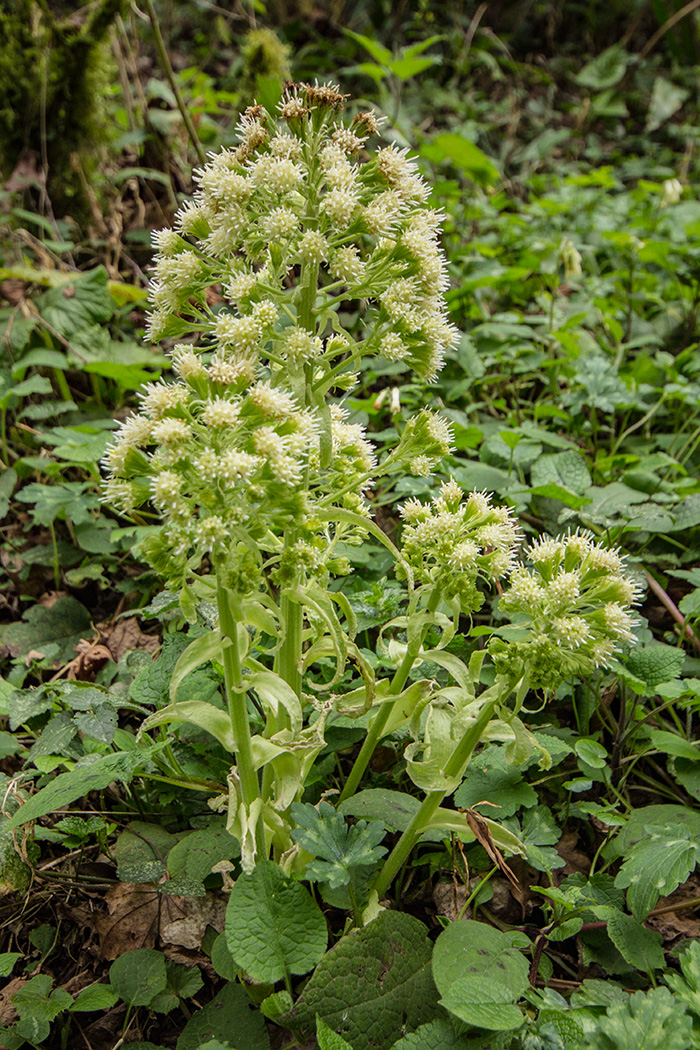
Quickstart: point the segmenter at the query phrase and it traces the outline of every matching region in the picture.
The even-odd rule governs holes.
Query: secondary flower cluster
[[[403,553],[420,581],[437,585],[447,598],[458,595],[464,613],[478,610],[484,601],[476,585],[478,578],[493,581],[505,576],[512,568],[519,539],[519,530],[507,507],[493,507],[488,496],[474,491],[465,498],[461,487],[452,479],[441,486],[439,495],[429,505],[412,498],[402,506],[401,515],[404,521],[402,536]]]
[[[446,349],[454,343],[455,329],[447,322],[443,295],[446,285],[445,264],[438,242],[441,214],[424,206],[430,190],[405,152],[389,144],[370,155],[364,150],[367,139],[379,129],[373,113],[358,114],[352,122],[340,121],[343,98],[334,87],[297,84],[286,89],[278,120],[258,105],[248,108],[238,126],[240,146],[210,155],[210,162],[195,173],[200,189],[178,212],[175,227],[155,234],[157,254],[149,332],[155,340],[190,332],[215,345],[220,358],[232,366],[246,367],[261,357],[273,368],[296,370],[303,364],[317,367],[348,356],[348,342],[331,336],[327,317],[317,326],[305,314],[305,295],[319,284],[334,307],[342,299],[370,302],[365,319],[369,332],[362,346],[362,354],[377,353],[392,361],[405,361],[425,378],[433,378],[440,369]]]
[[[586,674],[606,663],[624,645],[634,641],[635,619],[629,609],[638,597],[636,586],[624,573],[624,562],[618,552],[604,547],[586,533],[578,532],[561,539],[546,538],[532,544],[526,553],[532,569],[520,565],[511,573],[509,589],[500,600],[500,610],[512,616],[516,630],[511,638],[507,628],[503,633],[508,640],[496,639],[489,645],[498,672],[506,674],[525,672],[533,686],[552,690],[567,677]]]

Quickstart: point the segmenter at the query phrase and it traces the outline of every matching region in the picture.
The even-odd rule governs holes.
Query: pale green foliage
[[[387,852],[380,844],[386,833],[382,823],[375,821],[368,824],[361,820],[351,827],[347,825],[342,815],[337,813],[329,803],[321,802],[318,809],[310,804],[294,804],[290,812],[298,827],[292,834],[292,838],[316,859],[306,866],[306,877],[313,881],[327,882],[333,890],[350,883],[357,869],[374,863]]]

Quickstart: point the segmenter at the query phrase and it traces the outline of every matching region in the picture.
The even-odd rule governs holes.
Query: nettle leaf
[[[615,885],[621,888],[628,888],[627,899],[630,909],[637,920],[641,922],[649,913],[661,896],[667,896],[690,876],[700,857],[700,844],[691,839],[690,828],[681,825],[669,830],[667,825],[650,825],[645,827],[646,837],[631,845],[615,881]]]
[[[382,823],[377,821],[369,824],[360,820],[355,826],[349,827],[341,814],[336,812],[330,804],[321,801],[319,809],[310,804],[297,803],[292,806],[291,813],[299,828],[292,832],[292,838],[306,850],[318,859],[307,865],[306,876],[313,881],[327,882],[332,889],[347,885],[352,879],[353,869],[373,864],[388,851],[379,845],[386,833]]]
[[[656,988],[645,994],[640,991],[633,994],[627,1002],[609,1006],[604,1017],[599,1018],[596,1029],[589,1033],[583,1046],[587,1050],[687,1050],[692,1044],[692,1019],[686,1015],[684,1005],[676,1000],[666,988]]]
[[[140,669],[134,678],[129,689],[129,698],[136,703],[146,706],[159,706],[169,702],[169,686],[175,666],[179,657],[191,640],[183,631],[165,636],[160,653],[157,658]]]
[[[32,605],[24,615],[23,622],[11,624],[1,629],[0,636],[14,657],[24,657],[32,650],[41,652],[49,646],[53,647],[50,654],[58,661],[65,663],[74,657],[76,644],[83,638],[92,636],[93,632],[90,613],[82,604],[72,597],[61,597],[48,608],[39,604]]]
[[[256,980],[273,983],[291,974],[304,974],[310,971],[324,955],[328,936],[325,918],[308,891],[300,884],[287,877],[278,865],[270,861],[260,861],[251,874],[239,876],[230,895],[226,916],[226,940],[232,956],[238,965]]]
[[[534,789],[525,782],[519,769],[505,759],[504,748],[491,745],[472,759],[464,781],[455,793],[454,800],[457,807],[470,808],[485,800],[499,807],[497,817],[508,817],[513,815],[521,808],[534,806],[537,802],[537,795]]]
[[[254,1009],[248,996],[241,985],[229,982],[206,1006],[194,1013],[185,1026],[177,1042],[177,1050],[199,1050],[210,1041],[217,1041],[224,1044],[235,1046],[236,1050],[269,1050],[270,1043],[263,1015]]]
[[[597,907],[591,910],[599,917],[607,919],[607,934],[626,962],[638,969],[648,973],[665,966],[661,934],[643,926],[635,918],[615,909]]]
[[[649,645],[637,646],[629,653],[624,662],[625,667],[646,686],[645,695],[653,695],[657,686],[665,682],[677,679],[682,671],[685,655],[682,649],[659,643],[654,643]]]
[[[320,1016],[332,1030],[346,1039],[355,1050],[388,1050],[396,1041],[397,1033],[413,1030],[436,1015],[437,996],[430,970],[432,947],[424,925],[408,914],[384,911],[368,925],[345,936],[322,959],[285,1022],[306,1031],[314,1030],[316,1015]]]
[[[581,496],[593,482],[584,458],[582,454],[572,449],[557,453],[545,453],[532,463],[531,470],[531,483],[534,488],[550,484],[559,485],[577,495]]]

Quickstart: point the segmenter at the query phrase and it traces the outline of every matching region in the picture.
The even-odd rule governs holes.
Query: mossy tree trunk
[[[80,183],[71,161],[72,155],[77,154],[85,171],[90,173],[106,140],[105,99],[113,74],[107,34],[112,23],[125,6],[125,0],[99,0],[88,4],[50,0],[0,0],[0,39],[4,42],[0,54],[0,169],[6,180],[22,156],[33,153],[53,205],[59,211],[77,205],[75,197],[80,194]]]

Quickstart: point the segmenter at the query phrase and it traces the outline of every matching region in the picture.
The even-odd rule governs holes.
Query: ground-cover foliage
[[[544,70],[511,54],[528,19],[486,27],[481,7],[460,24],[433,10],[407,18],[400,46],[361,18],[332,42],[345,88],[367,96],[357,103],[328,84],[328,57],[293,23],[282,32],[300,47],[292,72],[321,82],[286,87],[291,53],[270,30],[255,28],[226,76],[214,45],[193,33],[198,68],[164,52],[162,79],[138,80],[138,51],[153,40],[118,16],[113,50],[120,86],[111,103],[123,158],[110,187],[82,178],[96,228],[86,235],[69,214],[57,220],[31,162],[7,189],[2,428],[5,598],[2,757],[1,1045],[260,1049],[315,1040],[321,1048],[684,1048],[700,1045],[697,763],[698,476],[697,283],[692,112],[686,110],[693,44],[658,8],[641,42],[633,36],[582,63],[560,52]],[[179,48],[182,26],[200,24],[191,12],[157,26]],[[160,227],[150,258],[144,226]]]

